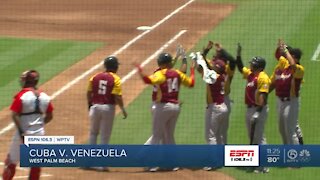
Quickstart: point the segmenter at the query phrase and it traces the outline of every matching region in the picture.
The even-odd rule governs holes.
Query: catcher
[[[5,167],[2,176],[3,180],[10,180],[14,178],[17,163],[20,161],[20,145],[24,140],[24,136],[30,136],[35,135],[37,136],[45,134],[44,126],[52,120],[53,116],[53,106],[51,102],[50,97],[45,93],[37,88],[37,85],[40,77],[39,73],[35,70],[29,70],[22,73],[20,77],[20,83],[22,87],[21,91],[16,94],[10,108],[11,112],[11,116],[16,126],[17,130],[12,140],[9,152],[5,161]],[[29,177],[30,180],[38,180],[40,177],[40,173],[41,169],[38,167],[31,167]]]

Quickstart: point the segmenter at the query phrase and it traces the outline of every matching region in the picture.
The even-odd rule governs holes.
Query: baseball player
[[[119,66],[119,63],[117,58],[113,56],[108,56],[104,61],[105,71],[96,74],[90,78],[87,91],[87,99],[89,110],[89,115],[91,123],[90,126],[90,133],[89,144],[97,144],[97,137],[100,132],[101,139],[100,137],[101,144],[108,144],[111,134],[115,113],[115,104],[119,105],[123,115],[123,119],[127,118],[127,113],[124,107],[122,96],[121,82],[120,77],[116,74]],[[108,169],[104,167],[103,171],[107,171]]]
[[[148,76],[143,73],[143,69],[139,66],[137,66],[138,71],[143,81],[147,84],[157,85],[158,89],[158,93],[155,105],[154,113],[153,118],[152,138],[149,144],[159,144],[163,138],[163,143],[168,144],[175,144],[174,136],[174,132],[177,119],[180,112],[180,106],[178,98],[180,85],[181,83],[186,86],[193,87],[195,82],[194,77],[194,63],[192,64],[190,77],[186,76],[185,74],[178,70],[172,68],[172,56],[168,53],[161,53],[157,59],[160,70],[149,76]],[[167,136],[164,140],[164,132],[166,128]]]
[[[215,59],[212,63],[212,65],[207,62],[202,55],[198,52],[196,56],[198,66],[197,67],[198,72],[202,75],[203,79],[206,83],[207,87],[207,105],[205,119],[205,137],[208,144],[224,144],[224,137],[223,126],[225,121],[227,121],[228,115],[228,110],[226,105],[224,101],[224,97],[225,77],[226,77],[225,68],[226,66],[224,61],[219,59]],[[204,167],[203,169],[207,171],[214,169],[213,167]]]
[[[11,180],[14,176],[17,163],[20,161],[20,145],[24,140],[24,136],[41,135],[45,134],[44,126],[52,120],[53,116],[53,106],[50,97],[45,93],[37,88],[37,84],[40,77],[39,73],[35,70],[29,70],[22,73],[20,77],[20,81],[22,88],[15,96],[13,102],[10,107],[11,112],[11,116],[16,126],[17,131],[13,137],[10,148],[9,152],[5,161],[5,165],[4,170],[2,176],[3,180]],[[40,177],[40,172],[42,170],[38,167],[32,167],[30,170],[29,179],[34,180],[38,180]]]
[[[220,59],[224,61],[226,65],[225,66],[225,71],[224,76],[225,74],[224,89],[224,103],[226,104],[227,108],[227,118],[223,121],[221,122],[222,142],[223,144],[227,144],[227,140],[229,123],[229,119],[231,112],[231,101],[232,101],[229,96],[231,89],[230,90],[232,80],[234,75],[236,63],[234,58],[223,48],[222,48],[221,44],[217,43],[213,43],[212,41],[209,41],[207,46],[203,51],[203,55],[205,59],[208,63],[207,63],[212,70],[213,65],[212,67],[213,62],[217,59]],[[216,52],[213,58],[212,57],[212,61],[207,61],[206,57],[208,53],[212,48],[214,45]]]
[[[254,57],[250,62],[250,68],[244,67],[241,58],[241,47],[239,43],[237,54],[237,62],[238,70],[242,73],[244,78],[247,79],[247,82],[245,90],[245,102],[247,106],[246,119],[246,124],[248,136],[250,140],[250,144],[266,144],[266,140],[264,136],[264,128],[267,118],[268,113],[267,98],[269,91],[270,84],[270,80],[268,76],[264,71],[266,64],[265,58],[259,57]],[[264,167],[258,167],[253,171],[256,173],[265,173],[269,172],[269,169]]]
[[[302,133],[298,123],[299,101],[299,93],[304,74],[304,67],[299,63],[302,53],[300,49],[296,48],[287,47],[285,43],[281,40],[279,40],[277,51],[278,57],[278,62],[271,77],[272,89],[275,88],[275,92],[277,97],[278,97],[277,106],[279,117],[279,130],[284,144],[303,144]],[[301,136],[299,141],[298,135]]]
[[[224,144],[223,141],[222,127],[223,121],[226,121],[227,117],[227,107],[224,101],[224,93],[225,71],[225,64],[223,60],[216,59],[213,63],[212,67],[211,67],[213,71],[211,71],[212,82],[207,82],[207,106],[206,113],[205,130],[205,134],[206,140],[208,144]],[[198,55],[197,58],[198,70],[203,76],[206,71],[202,70],[209,67],[206,67],[206,63],[202,63],[198,61],[205,61],[201,55]]]
[[[182,56],[182,62],[180,67],[180,71],[185,74],[186,74],[187,68],[187,59],[185,51],[182,45],[178,45],[176,51],[176,55],[174,59],[172,61],[172,66],[173,68],[180,56],[181,58]],[[152,101],[151,110],[152,116],[154,113],[152,112],[154,112],[156,100],[157,99],[158,89],[157,85],[153,85],[152,96]],[[148,145],[152,139],[152,134],[145,143],[145,145]],[[162,69],[158,68],[153,72],[155,73],[160,70]],[[167,136],[166,130],[165,128],[164,137]]]

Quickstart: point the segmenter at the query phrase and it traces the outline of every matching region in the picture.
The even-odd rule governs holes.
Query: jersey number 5
[[[176,76],[175,78],[171,79],[173,78],[167,79],[168,91],[169,93],[174,92],[178,92],[179,90],[178,82],[178,78]]]
[[[99,83],[99,87],[98,94],[103,95],[105,95],[107,90],[107,81],[105,80],[100,80]]]

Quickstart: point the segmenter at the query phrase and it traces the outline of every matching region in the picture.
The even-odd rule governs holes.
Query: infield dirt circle
[[[17,0],[1,2],[0,13],[0,36],[6,36],[39,39],[56,39],[104,42],[106,45],[98,49],[82,60],[67,69],[40,87],[49,94],[55,92],[91,67],[99,63],[105,57],[113,53],[134,38],[144,32],[136,28],[142,26],[147,26],[151,27],[174,11],[188,2],[183,0],[128,0],[124,1],[110,0],[48,0],[44,1],[34,0],[23,1]],[[176,44],[180,43],[187,49],[192,47],[207,33],[232,12],[234,5],[216,5],[194,1],[177,13],[173,15],[140,39],[136,41],[118,55],[121,65],[119,72],[121,78],[131,71],[133,62],[142,62],[181,30],[188,30],[174,44],[168,47],[166,51],[174,53]],[[83,79],[54,99],[55,111],[55,118],[47,127],[47,135],[74,135],[77,143],[85,142],[88,137],[88,129],[89,125],[85,95],[88,76]],[[175,172],[168,172],[152,173],[144,172],[142,168],[111,168],[110,172],[87,171],[75,168],[43,168],[42,179],[123,179],[127,180],[136,179],[225,179],[233,179],[220,172],[208,172],[200,170],[193,170],[185,169]],[[123,84],[125,101],[127,105],[146,87],[136,75]],[[4,161],[14,131],[13,129],[0,136],[1,149],[0,154],[0,161]],[[9,111],[7,107],[0,112],[2,128],[10,123]],[[156,66],[155,60],[146,66],[146,72],[150,74]],[[24,169],[18,169],[15,176],[25,176],[28,172]],[[4,166],[0,164],[1,173]],[[102,70],[101,68],[92,73]]]

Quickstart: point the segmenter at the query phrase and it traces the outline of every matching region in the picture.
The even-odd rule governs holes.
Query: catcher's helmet
[[[265,59],[261,57],[258,56],[253,58],[252,59],[250,62],[250,63],[254,69],[258,69],[262,68],[260,69],[265,69],[266,63]]]
[[[161,65],[168,64],[172,62],[172,56],[168,53],[161,53],[158,57],[157,61],[159,66]]]
[[[23,87],[28,86],[32,86],[32,87],[37,85],[38,81],[39,81],[40,75],[36,70],[26,70],[28,71],[25,71],[21,74],[20,78],[20,82],[22,86]]]
[[[119,65],[118,59],[114,56],[111,56],[107,57],[104,61],[104,65],[106,69],[111,70],[117,70]]]
[[[224,61],[220,59],[217,59],[213,61],[213,64],[215,68],[220,72],[218,73],[224,73],[225,71],[225,62]]]

